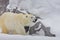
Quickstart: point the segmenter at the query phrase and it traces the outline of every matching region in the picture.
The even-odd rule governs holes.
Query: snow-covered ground
[[[28,36],[16,35],[10,35],[4,34],[0,34],[0,40],[60,40],[60,38],[58,37],[50,37],[38,36]]]
[[[50,14],[49,15],[45,20],[44,18],[43,22],[44,24],[51,27],[51,32],[55,34],[57,35],[55,36],[60,36],[60,30],[59,32],[60,28],[60,14],[55,12]]]
[[[11,5],[10,7],[8,6],[8,8],[13,8],[14,7],[15,9],[16,5],[18,6],[18,9],[21,9],[22,8],[22,9],[27,9],[28,11],[31,12],[32,14],[35,14],[36,16],[39,16],[43,18],[42,22],[44,25],[49,26],[51,27],[51,31],[53,33],[56,34],[57,37],[60,37],[60,0],[25,0],[23,1],[23,0],[20,3],[19,5],[17,5],[19,2],[18,2],[19,0],[16,1],[16,0],[14,2],[11,2],[11,1],[13,1],[13,0],[10,0],[11,3],[14,3],[12,5],[11,4],[8,4]],[[4,37],[0,39],[6,38],[8,40],[9,37],[10,36],[10,39],[14,37],[14,39],[13,40],[15,39],[18,40],[20,38],[21,40],[29,40],[30,39],[31,40],[32,39],[32,40],[39,40],[40,39],[40,40],[48,40],[49,39],[49,40],[58,40],[59,38],[49,38],[49,37],[41,37],[39,36],[39,37],[37,37],[35,36],[34,38],[33,36],[21,36],[21,37],[20,36],[10,36],[10,35],[9,36],[3,35],[2,36],[0,35],[0,37]],[[17,4],[15,4],[15,2],[17,2]],[[7,38],[6,37],[7,37]],[[17,39],[16,39],[17,38]]]

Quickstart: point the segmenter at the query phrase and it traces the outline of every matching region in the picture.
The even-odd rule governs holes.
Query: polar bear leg
[[[0,26],[0,33],[4,33],[7,34],[8,32],[7,28],[3,25],[4,26]]]
[[[23,35],[27,35],[26,34],[25,30],[23,26],[19,26],[21,27],[16,27],[16,29],[15,29],[17,34]]]

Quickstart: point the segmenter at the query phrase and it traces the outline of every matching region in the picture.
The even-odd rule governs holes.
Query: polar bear
[[[10,12],[6,12],[0,16],[0,29],[2,30],[1,33],[6,33],[7,34],[11,31],[13,31],[13,35],[14,34],[26,35],[26,32],[24,28],[26,26],[30,26],[32,22],[36,21],[35,20],[35,16],[31,14],[18,13],[20,14]]]

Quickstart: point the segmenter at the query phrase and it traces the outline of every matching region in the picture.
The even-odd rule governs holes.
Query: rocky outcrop
[[[4,12],[6,11],[6,6],[8,5],[9,1],[10,0],[0,0],[0,15]]]

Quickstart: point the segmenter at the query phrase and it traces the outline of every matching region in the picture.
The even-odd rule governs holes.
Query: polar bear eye
[[[27,15],[26,18],[28,17]]]

